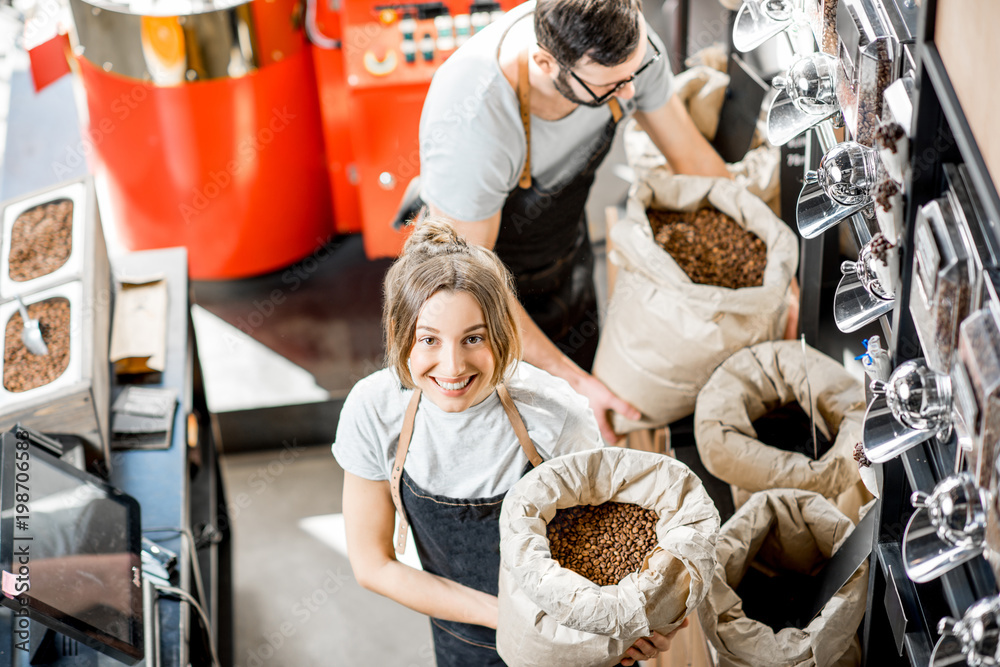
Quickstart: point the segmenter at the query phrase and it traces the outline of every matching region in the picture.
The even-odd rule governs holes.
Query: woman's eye
[[[433,345],[436,341],[436,339],[432,337],[424,337],[418,340],[420,342],[426,345]]]
[[[471,344],[478,344],[484,341],[484,336],[474,335],[468,338],[467,341]]]

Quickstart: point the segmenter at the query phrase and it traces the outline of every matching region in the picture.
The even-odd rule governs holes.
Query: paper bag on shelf
[[[117,374],[132,374],[162,372],[165,368],[167,313],[167,285],[163,276],[154,276],[147,279],[132,279],[128,282],[122,282],[120,291],[116,295],[112,326],[109,357]]]

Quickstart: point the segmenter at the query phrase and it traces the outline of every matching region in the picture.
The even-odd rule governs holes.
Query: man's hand
[[[631,405],[618,397],[607,388],[602,382],[592,375],[584,374],[573,383],[575,390],[587,398],[596,418],[602,437],[610,444],[616,443],[619,438],[612,427],[610,419],[610,412],[616,412],[633,421],[641,419],[641,412]]]
[[[621,665],[624,667],[629,667],[636,664],[637,660],[646,660],[654,658],[660,653],[669,650],[672,640],[679,630],[689,625],[689,620],[685,619],[680,626],[665,636],[655,632],[649,637],[639,639],[635,644],[626,651],[626,656],[621,659]]]

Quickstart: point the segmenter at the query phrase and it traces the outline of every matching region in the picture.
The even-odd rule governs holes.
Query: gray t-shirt
[[[445,413],[424,395],[416,413],[413,433],[404,468],[415,483],[433,494],[459,498],[485,498],[505,492],[518,480],[527,460],[495,390],[488,398],[463,412]],[[413,390],[404,389],[393,371],[384,368],[359,381],[349,393],[342,410],[332,451],[338,463],[347,471],[361,478],[378,481],[389,479],[406,408]],[[573,391],[568,383],[521,361],[506,384],[539,455],[545,460],[561,455],[603,446],[594,415],[585,398]]]
[[[526,143],[516,93],[505,77],[497,59],[497,49],[506,27],[515,24],[507,38],[514,38],[515,31],[527,30],[533,40],[533,2],[528,2],[512,10],[465,43],[436,71],[424,104],[420,123],[421,197],[455,219],[469,221],[484,219],[497,212],[516,186],[526,158]],[[581,105],[566,116],[553,122],[531,116],[531,145],[532,175],[538,186],[549,191],[577,175],[593,152],[612,113],[606,104],[596,108]],[[620,100],[624,114],[657,109],[667,102],[671,92],[672,76],[664,44],[647,23],[647,32],[663,56],[635,79],[636,95],[628,101]]]

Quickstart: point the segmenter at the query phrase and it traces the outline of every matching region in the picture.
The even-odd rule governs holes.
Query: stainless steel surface
[[[733,30],[733,43],[735,48],[744,53],[753,50],[792,25],[791,12],[788,12],[788,18],[780,19],[773,18],[763,5],[770,3],[758,0],[746,0],[738,11]]]
[[[978,601],[971,605],[960,620],[948,617],[941,618],[938,625],[938,633],[956,638],[969,667],[991,667],[998,664],[997,654],[1000,650],[1000,597],[992,596]]]
[[[835,323],[839,330],[845,333],[850,333],[874,321],[880,317],[892,311],[895,302],[877,298],[871,294],[855,273],[851,272],[843,276],[834,294],[834,315]]]
[[[261,24],[250,5],[267,0],[248,0],[220,5],[209,3],[138,4],[128,5],[95,4],[81,0],[69,0],[75,26],[74,48],[76,53],[106,71],[161,86],[173,86],[214,79],[238,78],[292,55],[305,46],[304,40],[280,40],[295,45],[292,52],[262,49],[269,32],[281,31],[285,34],[294,30],[290,16],[288,26]]]
[[[39,321],[30,317],[21,297],[17,294],[16,299],[21,316],[23,325],[21,336],[22,341],[29,352],[34,355],[47,355],[49,351],[42,334]]]
[[[801,236],[807,239],[816,237],[864,208],[866,204],[851,206],[844,206],[830,199],[818,183],[805,182],[800,193],[797,204],[796,215],[797,228]]]
[[[803,112],[794,104],[786,91],[782,90],[773,98],[768,110],[766,123],[768,142],[780,147],[833,114],[838,113],[836,108],[827,116],[819,116]]]
[[[895,418],[907,427],[919,430],[950,431],[952,406],[953,406],[950,375],[935,372],[928,367],[925,360],[921,358],[907,361],[897,366],[883,388],[887,402]]]
[[[972,547],[953,544],[942,540],[928,510],[920,507],[911,517],[906,526],[902,543],[902,552],[905,572],[910,579],[918,583],[925,583],[933,580],[964,563],[981,555],[983,551],[982,543]]]
[[[772,85],[775,89],[784,90],[799,110],[810,115],[827,117],[839,109],[835,91],[837,62],[835,57],[822,53],[813,53],[800,58],[791,65],[785,75],[773,77]]]
[[[893,301],[894,297],[891,285],[885,287],[879,279],[874,264],[877,260],[871,250],[871,241],[863,246],[856,262],[843,262],[841,266],[843,274],[854,273],[869,293],[876,298],[885,301]]]
[[[937,484],[931,494],[920,491],[912,493],[911,501],[914,507],[926,509],[930,521],[935,527],[939,538],[948,543],[966,548],[981,547],[984,539],[987,500],[985,492],[978,488],[972,475],[968,473],[964,472],[945,478]]]
[[[70,329],[69,360],[67,368],[61,375],[51,382],[23,392],[8,392],[0,382],[0,407],[15,409],[20,405],[42,399],[52,393],[79,382],[82,376],[83,366],[83,333],[87,319],[94,316],[93,308],[89,309],[83,303],[83,283],[78,280],[24,297],[27,305],[53,298],[64,298],[70,302]],[[0,305],[0,332],[9,320],[19,306],[14,300]],[[3,373],[3,358],[0,356],[0,378]]]
[[[954,637],[950,635],[942,635],[935,645],[930,660],[930,667],[964,667],[968,665],[965,656],[962,652],[962,644]]]
[[[873,201],[873,191],[877,183],[879,161],[877,154],[873,149],[852,141],[846,141],[836,145],[824,154],[815,173],[815,179],[831,199],[844,206],[865,205]]]
[[[934,436],[934,432],[915,430],[905,426],[895,419],[884,396],[876,396],[870,404],[866,412],[863,433],[863,445],[867,458],[875,463],[882,463],[891,459]]]
[[[0,238],[0,302],[12,299],[15,294],[28,295],[68,281],[80,278],[84,273],[85,261],[91,261],[92,256],[88,257],[87,240],[87,229],[96,225],[96,197],[91,182],[75,181],[26,195],[4,203],[2,214],[2,234]],[[20,215],[36,207],[65,199],[71,200],[73,207],[70,238],[71,247],[70,253],[64,264],[46,274],[27,281],[14,281],[10,275],[10,252],[13,245],[14,224]]]

